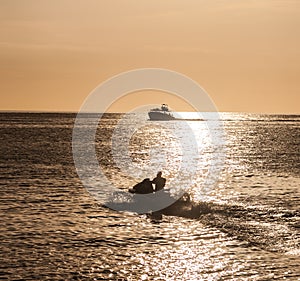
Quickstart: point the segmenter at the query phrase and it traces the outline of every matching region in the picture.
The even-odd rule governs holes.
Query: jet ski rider
[[[152,181],[152,182],[155,186],[154,191],[156,192],[163,189],[165,187],[166,179],[162,177],[162,173],[160,170],[157,174],[157,175]]]

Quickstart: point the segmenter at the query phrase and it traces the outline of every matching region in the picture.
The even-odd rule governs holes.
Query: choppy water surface
[[[189,122],[199,145],[199,155],[191,159],[191,165],[199,164],[190,187],[190,194],[195,202],[206,202],[209,208],[196,219],[166,216],[160,221],[152,221],[146,216],[109,210],[96,201],[83,186],[75,170],[72,155],[72,132],[75,116],[71,114],[41,114],[1,113],[0,118],[0,150],[1,154],[0,197],[1,218],[0,225],[0,278],[15,280],[188,280],[300,280],[300,216],[299,165],[300,117],[283,115],[222,114],[223,126],[219,124],[212,127],[217,135],[224,127],[225,141],[217,148],[211,146],[209,140],[211,133],[207,126],[207,121]],[[100,165],[106,175],[115,185],[124,190],[146,176],[153,177],[159,167],[163,168],[169,183],[175,183],[170,188],[177,188],[180,183],[176,182],[182,151],[173,132],[181,128],[180,121],[171,121],[165,129],[160,122],[149,122],[133,134],[129,143],[128,152],[134,165],[127,169],[122,150],[111,148],[111,136],[118,123],[120,127],[118,138],[123,139],[126,132],[125,127],[135,126],[138,121],[147,118],[143,113],[124,116],[117,114],[106,114],[101,121],[96,138],[97,153]],[[202,190],[212,163],[222,166],[222,172],[215,175],[213,187],[206,192]],[[216,161],[214,152],[225,149],[224,161]],[[125,123],[119,123],[121,117],[125,118]]]

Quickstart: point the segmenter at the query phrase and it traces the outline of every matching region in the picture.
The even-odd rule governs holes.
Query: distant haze
[[[0,0],[0,89],[1,97],[0,110],[77,111],[90,92],[98,85],[116,74],[133,69],[150,67],[170,69],[184,74],[197,82],[206,90],[220,111],[233,111],[275,113],[299,113],[300,93],[300,1],[296,0],[168,0],[118,0],[80,0],[76,1],[66,0],[43,1],[31,0],[22,1],[12,0]],[[192,107],[176,97],[162,93],[151,95],[146,93],[139,100],[134,94],[115,103],[109,110],[120,112],[127,111],[144,103],[168,103],[178,111],[191,111]]]

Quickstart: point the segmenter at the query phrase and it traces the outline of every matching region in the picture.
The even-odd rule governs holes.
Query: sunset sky
[[[138,68],[164,68],[182,73],[199,83],[208,93],[220,111],[232,111],[274,113],[299,113],[300,95],[300,0],[128,0],[124,1],[108,0],[56,0],[52,1],[30,0],[23,1],[9,0],[0,0],[0,76],[1,110],[60,111],[78,111],[88,94],[98,85],[116,74]],[[160,94],[139,93],[140,100],[136,93],[117,102],[110,110],[114,111],[125,112],[144,102],[151,103],[168,102],[175,110],[188,111],[190,107],[170,95]]]

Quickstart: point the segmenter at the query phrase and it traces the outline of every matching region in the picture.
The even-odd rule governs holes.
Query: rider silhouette
[[[163,189],[165,185],[166,181],[166,179],[162,177],[162,172],[160,172],[162,171],[158,172],[156,177],[152,180],[152,182],[155,186],[154,190],[155,192]]]

